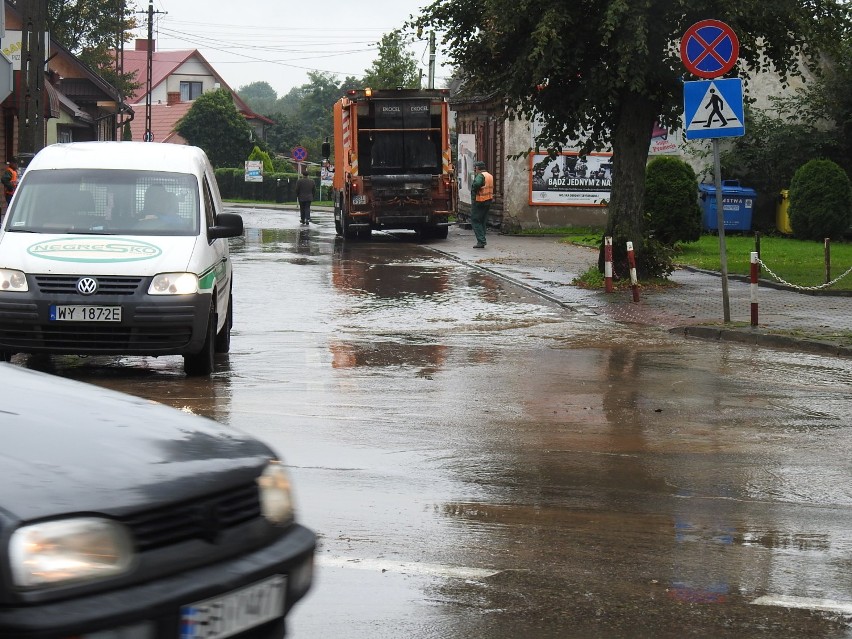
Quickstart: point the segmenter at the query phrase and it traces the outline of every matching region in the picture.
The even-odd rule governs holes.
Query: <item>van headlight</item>
[[[24,292],[28,291],[28,286],[26,276],[24,272],[18,270],[8,269],[0,269],[0,291]]]
[[[148,295],[176,295],[193,294],[198,292],[198,277],[192,273],[162,273],[155,276],[152,281],[148,291]]]
[[[293,516],[293,503],[291,489],[291,485],[288,474],[280,463],[273,460],[267,466],[257,481],[259,490],[261,510],[264,517],[273,524],[280,524],[288,522]]]
[[[92,581],[109,577],[125,572],[130,568],[134,556],[133,545],[130,534],[126,527],[114,521],[100,518],[75,518],[40,523],[21,527],[12,533],[9,543],[9,559],[14,584],[21,588],[62,585],[69,582]]]

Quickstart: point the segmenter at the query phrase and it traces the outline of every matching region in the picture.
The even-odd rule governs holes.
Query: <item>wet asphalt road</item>
[[[328,213],[307,230],[298,225],[298,213],[241,209],[248,230],[231,245],[235,272],[235,324],[231,350],[210,381],[184,378],[180,358],[33,358],[25,364],[129,392],[223,421],[261,437],[281,452],[292,470],[301,521],[320,534],[315,588],[292,612],[289,636],[363,638],[492,637],[852,637],[846,619],[852,616],[852,463],[852,361],[681,339],[662,332],[614,326],[557,306],[409,241],[377,234],[369,243],[336,240]]]

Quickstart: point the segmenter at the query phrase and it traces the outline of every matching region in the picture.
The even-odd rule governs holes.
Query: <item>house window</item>
[[[199,97],[202,93],[202,82],[180,81],[180,89],[181,101],[184,102],[192,101]]]
[[[63,127],[57,127],[57,143],[69,143],[73,141],[72,133],[70,129]]]

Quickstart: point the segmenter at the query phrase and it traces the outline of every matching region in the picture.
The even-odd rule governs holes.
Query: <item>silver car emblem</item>
[[[82,295],[91,295],[95,293],[98,289],[98,283],[94,278],[90,277],[84,277],[77,281],[76,287],[78,292]]]

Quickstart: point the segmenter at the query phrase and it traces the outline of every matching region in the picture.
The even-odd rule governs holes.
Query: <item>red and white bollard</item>
[[[633,243],[628,241],[627,244],[627,255],[630,272],[631,283],[633,302],[640,302],[638,284]]]
[[[604,238],[604,243],[605,291],[607,293],[613,293],[613,260],[612,237],[608,236]]]
[[[751,315],[751,327],[758,327],[758,270],[759,258],[757,252],[751,252],[750,257],[750,287]]]

